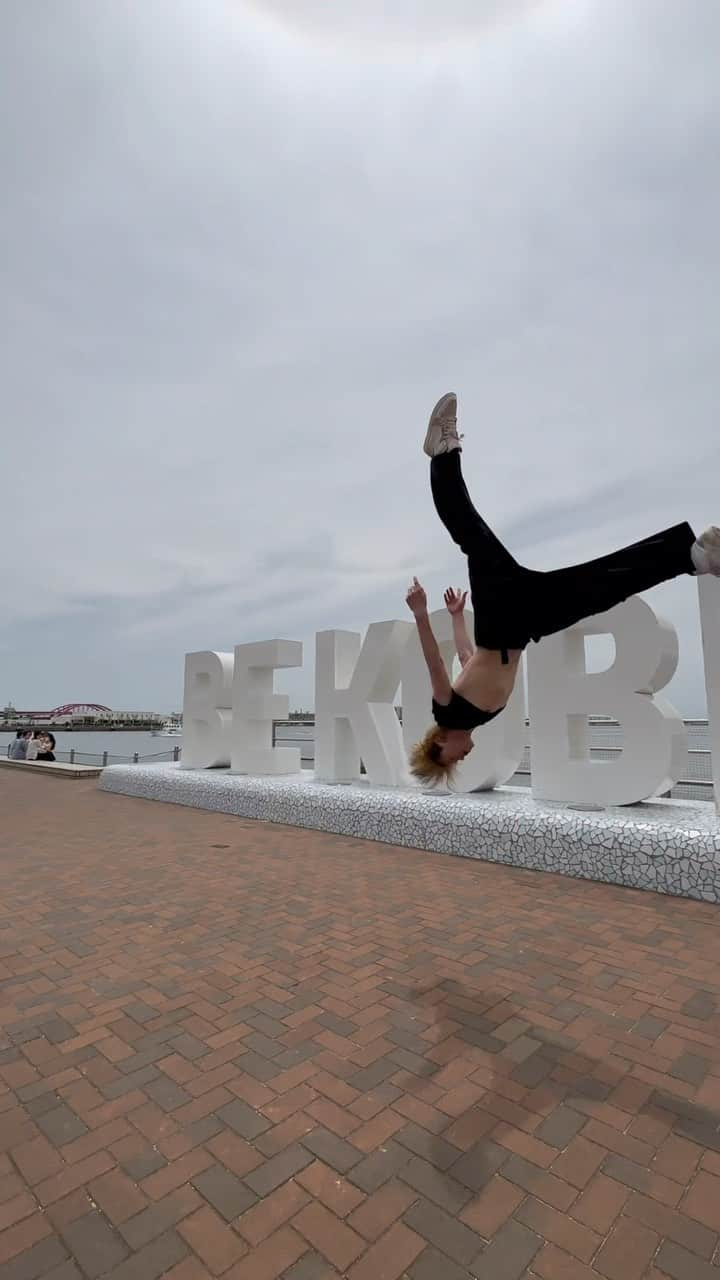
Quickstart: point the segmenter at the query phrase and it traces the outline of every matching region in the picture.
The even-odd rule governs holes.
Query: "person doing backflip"
[[[461,439],[457,431],[457,398],[450,392],[440,399],[431,414],[423,450],[430,456],[431,491],[439,517],[467,558],[474,620],[474,645],[467,632],[463,613],[466,593],[449,588],[444,599],[451,614],[461,672],[452,682],[429,621],[426,592],[415,577],[405,599],[414,616],[432,687],[432,712],[435,723],[410,752],[410,771],[421,781],[433,784],[451,779],[457,764],[473,750],[472,730],[493,720],[506,706],[514,687],[521,655],[527,644],[565,629],[585,618],[608,610],[629,597],[682,574],[720,574],[720,528],[712,526],[698,538],[686,521],[620,550],[585,563],[548,572],[532,570],[518,563],[475,510],[460,469]]]

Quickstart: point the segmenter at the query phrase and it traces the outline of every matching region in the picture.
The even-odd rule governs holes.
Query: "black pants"
[[[682,523],[613,553],[585,563],[549,572],[534,571],[519,564],[495,535],[475,509],[463,479],[459,449],[431,459],[431,486],[436,509],[452,538],[467,556],[474,618],[475,643],[481,647],[500,650],[523,649],[528,642],[564,630],[580,620],[605,611],[632,596],[684,573],[694,574],[690,550],[696,536],[688,523]]]

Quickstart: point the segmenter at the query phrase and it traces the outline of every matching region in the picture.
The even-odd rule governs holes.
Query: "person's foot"
[[[453,393],[446,393],[436,404],[431,414],[424,444],[424,452],[431,458],[443,453],[447,453],[455,449],[461,449],[461,438],[457,432],[457,396]]]
[[[720,528],[711,525],[695,542],[691,549],[691,557],[697,574],[711,574],[720,577]]]

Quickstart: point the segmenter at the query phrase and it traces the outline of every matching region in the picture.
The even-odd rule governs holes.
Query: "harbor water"
[[[158,763],[170,761],[179,757],[182,745],[182,736],[156,736],[150,732],[134,731],[98,732],[79,730],[56,734],[56,759],[81,764]],[[687,768],[682,780],[673,790],[672,795],[677,798],[712,801],[713,795],[709,732],[707,720],[693,719],[686,722],[688,733],[688,747]],[[616,722],[590,720],[591,757],[598,760],[615,758],[623,745],[623,730]],[[310,722],[282,722],[275,726],[276,743],[300,747],[304,767],[311,767],[314,759],[314,724]],[[527,747],[519,770],[512,780],[512,785],[530,785],[531,750]],[[2,732],[0,736],[0,754],[6,755],[15,732]]]

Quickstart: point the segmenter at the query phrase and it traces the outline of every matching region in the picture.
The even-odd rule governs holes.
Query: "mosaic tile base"
[[[710,803],[676,800],[658,800],[631,807],[587,812],[533,800],[527,789],[507,787],[491,792],[464,795],[432,794],[412,789],[388,789],[315,783],[311,770],[284,778],[233,776],[228,770],[186,771],[175,764],[139,765],[106,767],[99,782],[102,790],[343,835],[612,883],[720,903],[720,821]]]

